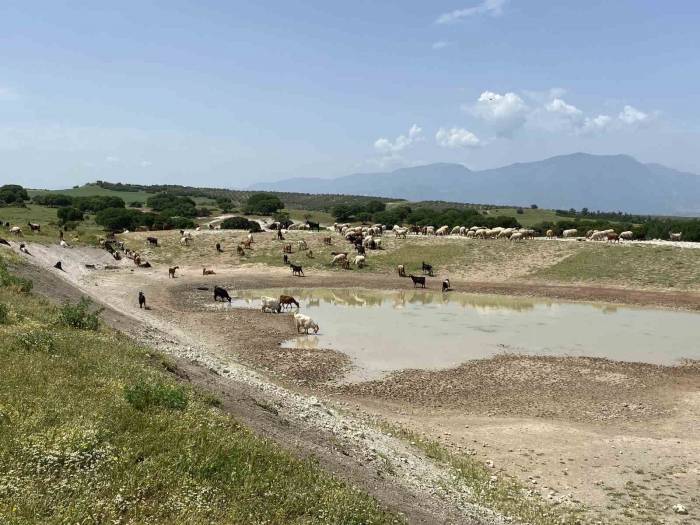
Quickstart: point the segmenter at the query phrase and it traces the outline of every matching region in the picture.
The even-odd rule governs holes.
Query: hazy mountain
[[[537,204],[541,207],[565,209],[586,207],[592,210],[678,215],[684,214],[691,215],[700,214],[700,176],[675,170],[658,164],[644,164],[627,155],[606,156],[575,153],[527,163],[518,163],[495,169],[473,171],[459,164],[440,163],[400,169],[387,173],[367,173],[350,175],[334,179],[296,178],[270,183],[255,184],[251,189],[326,194],[345,194],[393,197],[411,200],[443,200],[461,202],[512,205]]]

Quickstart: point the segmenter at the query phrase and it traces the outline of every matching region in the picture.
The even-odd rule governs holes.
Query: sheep
[[[323,237],[323,241],[324,245],[332,245],[332,237],[328,236],[329,237]]]
[[[511,241],[522,241],[524,238],[523,233],[519,232],[516,232],[512,233],[509,239]]]
[[[279,313],[281,312],[281,305],[279,300],[270,297],[262,296],[261,299],[261,308],[262,312]]]
[[[426,284],[426,280],[425,276],[414,276],[413,274],[409,274],[409,276],[412,280],[414,288],[418,285],[419,285],[423,288],[425,288]]]
[[[64,239],[60,240],[59,245],[64,248],[69,248],[70,246]]]
[[[175,278],[175,274],[177,269],[179,269],[179,266],[174,266],[176,267],[169,267],[168,271],[169,277],[170,278]]]
[[[617,233],[613,232],[607,234],[607,241],[610,242],[615,242],[619,243],[619,236]]]
[[[595,231],[590,235],[589,239],[593,241],[598,241],[606,239],[608,234],[604,231]]]
[[[562,236],[565,238],[573,237],[577,236],[578,232],[578,230],[576,229],[567,229],[562,232]]]
[[[24,243],[20,243],[20,244],[19,248],[20,252],[24,253],[28,255],[31,255],[26,246]]]
[[[475,235],[475,231],[473,230],[468,230],[467,232],[466,230],[465,236],[468,238],[473,238]]]
[[[211,269],[206,269],[206,267],[203,267],[202,274],[202,275],[206,276],[207,275],[215,275],[215,271]]]
[[[16,226],[14,226],[8,231],[12,234],[19,237],[20,236],[22,235],[22,231],[20,227]]]
[[[293,304],[296,308],[300,308],[300,304],[296,301],[294,297],[287,295],[280,295],[279,300],[279,302],[282,308],[283,308],[289,305],[290,309]]]
[[[555,232],[551,229],[548,229],[546,232],[546,237],[549,239],[556,238]]]
[[[314,330],[314,334],[319,332],[319,326],[311,317],[299,313],[294,315],[295,326],[297,333],[301,333],[301,329],[303,329],[305,334],[308,334],[310,329]]]
[[[405,268],[406,267],[402,264],[401,264],[397,266],[397,272],[400,278],[401,277],[406,277]]]
[[[435,235],[440,236],[442,236],[447,235],[449,227],[449,226],[444,225],[446,226],[442,226],[435,231]]]
[[[681,241],[682,236],[682,232],[678,232],[680,233],[670,233],[670,240],[673,241]]]
[[[620,239],[629,240],[633,240],[634,238],[634,233],[631,231],[624,231],[620,233]]]
[[[397,238],[406,238],[408,231],[406,228],[398,228],[394,230],[395,236]]]
[[[225,299],[226,300],[230,303],[231,303],[231,298],[227,290],[222,287],[218,286],[214,286],[214,300],[216,301],[221,298],[222,303]]]
[[[254,241],[253,234],[251,233],[249,233],[247,237],[247,241],[252,244]]]
[[[306,241],[302,239],[303,240],[299,240],[297,243],[299,250],[304,250],[308,249],[308,247]]]
[[[354,259],[354,264],[359,268],[360,268],[364,267],[366,260],[365,256],[361,255],[357,255]]]
[[[334,255],[331,262],[331,265],[340,264],[342,264],[343,261],[347,260],[347,254],[345,253],[339,253],[335,255]]]
[[[458,235],[460,231],[460,226],[457,226],[453,227],[451,231],[450,230],[450,235]]]

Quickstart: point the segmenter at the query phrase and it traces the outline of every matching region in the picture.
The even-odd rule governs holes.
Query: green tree
[[[24,201],[29,201],[29,196],[26,190],[22,186],[10,184],[6,185],[0,186],[0,203],[5,204],[12,204],[23,205]]]
[[[57,216],[61,224],[64,224],[71,221],[81,221],[84,219],[84,215],[82,211],[77,208],[73,207],[65,206],[67,207],[62,207],[57,210]]]
[[[276,195],[267,193],[257,193],[250,196],[247,200],[245,206],[245,213],[263,215],[270,215],[284,208],[284,204]]]
[[[221,229],[233,229],[246,230],[252,232],[258,232],[262,231],[260,225],[257,221],[250,221],[244,217],[240,217],[236,216],[225,219],[221,224]]]

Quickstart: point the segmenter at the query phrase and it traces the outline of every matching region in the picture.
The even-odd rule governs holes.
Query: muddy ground
[[[471,455],[494,464],[495,470],[515,477],[552,502],[567,501],[581,502],[605,523],[688,523],[700,520],[700,368],[697,363],[668,367],[594,359],[508,356],[469,362],[449,370],[400,372],[378,381],[341,385],[336,382],[350,364],[346,356],[334,351],[281,349],[279,344],[294,334],[290,316],[264,314],[256,310],[227,309],[219,312],[201,308],[201,301],[217,283],[233,289],[310,286],[334,287],[355,286],[380,289],[410,289],[410,282],[397,276],[316,271],[305,278],[293,278],[286,269],[273,269],[255,265],[219,271],[213,276],[201,276],[201,267],[182,267],[178,279],[168,279],[166,268],[136,269],[124,264],[117,270],[82,271],[76,279],[83,291],[165,332],[176,329],[219,359],[230,359],[265,373],[272,382],[305,395],[319,396],[333,407],[371,425],[378,420],[396,424],[438,440],[457,453]],[[700,304],[700,295],[693,292],[669,292],[613,288],[454,280],[452,285],[460,291],[632,304],[696,310]],[[151,310],[140,313],[135,302],[136,290],[145,290]],[[689,508],[689,516],[676,515],[670,508],[678,502]],[[50,251],[39,258],[47,264],[55,254]]]

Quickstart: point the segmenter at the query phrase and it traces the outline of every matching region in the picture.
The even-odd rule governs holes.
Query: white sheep
[[[365,267],[364,266],[366,261],[366,257],[362,255],[356,255],[353,261],[355,265],[359,268]]]
[[[515,232],[513,233],[512,233],[509,239],[511,241],[521,241],[525,238],[524,237],[523,233],[519,232]]]
[[[578,234],[578,230],[576,229],[567,229],[562,232],[562,236],[565,238],[574,237]]]
[[[341,253],[334,256],[331,262],[331,265],[335,265],[335,264],[344,262],[347,258],[347,256],[345,253]]]
[[[275,313],[280,313],[281,309],[281,305],[278,299],[275,299],[270,297],[262,296],[261,299],[261,310],[264,312],[268,311],[272,313],[277,312]]]
[[[634,235],[632,231],[624,231],[620,233],[619,238],[621,239],[628,240],[632,240],[634,239]]]
[[[441,236],[447,235],[449,228],[449,226],[445,225],[437,229],[435,232],[436,235]]]
[[[308,334],[311,328],[314,332],[314,333],[318,333],[319,327],[317,323],[313,319],[306,315],[297,313],[298,314],[294,314],[295,327],[298,333],[300,333],[302,328],[304,331],[304,333]]]

